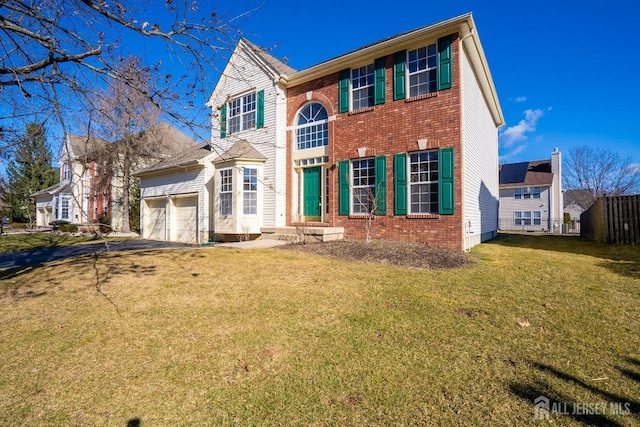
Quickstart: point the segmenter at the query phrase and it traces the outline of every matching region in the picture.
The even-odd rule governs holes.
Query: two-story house
[[[563,208],[562,172],[560,151],[556,147],[548,160],[512,163],[500,165],[499,172],[500,186],[500,229],[508,231],[544,231],[558,233],[562,232],[562,225],[564,221]]]
[[[62,147],[58,160],[60,167],[60,182],[35,194],[36,202],[36,226],[45,227],[56,221],[62,221],[77,225],[98,223],[101,218],[106,217],[114,230],[119,230],[122,223],[122,205],[123,179],[120,150],[121,140],[110,142],[100,138],[75,135],[68,135]],[[167,123],[160,123],[133,135],[138,145],[149,148],[148,152],[142,153],[134,160],[139,166],[155,163],[160,159],[169,157],[196,144],[193,140]]]
[[[437,247],[464,249],[495,236],[498,228],[498,129],[504,121],[489,69],[471,13],[385,39],[297,72],[245,39],[240,40],[208,102],[213,112],[211,143],[196,161],[208,175],[200,184],[208,188],[206,200],[197,199],[199,240],[244,236],[265,238],[294,229],[361,239],[366,233],[376,239],[392,239],[423,242]],[[174,168],[165,174],[157,170],[147,179],[142,175],[142,224],[150,224],[149,218],[159,216],[149,208],[154,199],[170,199],[192,184],[187,180],[175,181],[167,188],[165,181],[179,170]],[[167,218],[168,204],[159,218],[164,238],[170,239],[171,228],[178,226]]]

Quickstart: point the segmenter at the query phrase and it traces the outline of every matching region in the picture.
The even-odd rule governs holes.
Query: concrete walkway
[[[256,248],[270,248],[285,245],[290,243],[284,240],[272,240],[266,239],[264,240],[260,239],[258,240],[235,242],[221,243],[214,245],[220,247],[224,247],[245,249]]]

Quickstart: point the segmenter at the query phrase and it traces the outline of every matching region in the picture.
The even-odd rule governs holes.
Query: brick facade
[[[462,106],[460,77],[459,40],[458,35],[452,35],[453,82],[451,88],[418,97],[393,101],[393,55],[386,56],[386,103],[358,111],[338,114],[338,95],[339,73],[335,73],[289,88],[287,95],[287,123],[292,126],[301,107],[311,100],[321,102],[335,120],[329,120],[329,182],[328,186],[329,202],[328,225],[344,227],[346,239],[361,239],[365,237],[365,219],[354,215],[346,216],[338,214],[338,161],[358,158],[358,148],[366,147],[365,157],[386,155],[387,175],[386,198],[387,214],[375,217],[371,231],[371,238],[421,242],[437,247],[459,250],[463,247],[462,187],[461,164],[462,142]],[[427,139],[426,149],[454,147],[454,215],[394,215],[394,181],[393,154],[406,153],[419,150],[417,141]],[[292,153],[295,148],[295,135],[293,130],[287,130],[287,169],[293,171]],[[287,225],[292,223],[293,190],[291,180],[287,179]]]

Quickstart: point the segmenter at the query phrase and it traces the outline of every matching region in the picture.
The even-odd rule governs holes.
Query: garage
[[[197,243],[198,238],[197,219],[197,196],[190,196],[188,197],[177,197],[173,199],[173,207],[172,218],[170,226],[170,240],[173,241],[189,243]]]
[[[156,240],[166,240],[166,199],[162,198],[163,199],[151,199],[146,201],[144,220],[143,237],[147,239]]]

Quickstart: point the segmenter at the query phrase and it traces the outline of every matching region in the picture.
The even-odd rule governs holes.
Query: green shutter
[[[349,111],[349,89],[350,69],[345,69],[339,72],[339,112],[344,113]]]
[[[406,99],[406,50],[403,50],[394,54],[394,100]]]
[[[350,211],[350,189],[349,185],[350,179],[349,175],[350,167],[350,163],[347,159],[338,163],[338,169],[339,177],[338,175],[339,199],[339,215],[349,215]]]
[[[258,129],[264,127],[264,90],[261,90],[257,92],[257,103],[256,122],[256,126]]]
[[[374,97],[374,105],[384,104],[386,100],[386,57],[382,57],[375,60],[375,74]]]
[[[438,90],[449,89],[452,85],[452,59],[451,36],[449,36],[438,39],[438,57],[437,55],[438,63]]]
[[[376,201],[375,212],[376,215],[386,215],[387,211],[387,206],[386,199],[387,195],[386,188],[386,156],[377,156],[375,159],[375,203]]]
[[[444,148],[439,150],[439,169],[440,173],[439,192],[439,196],[440,214],[446,215],[450,215],[454,213],[454,151],[453,146],[449,148]]]
[[[407,162],[405,153],[403,153],[394,155],[394,215],[407,215]]]
[[[226,118],[227,104],[225,103],[222,107],[220,113],[220,138],[225,138],[226,136]]]

